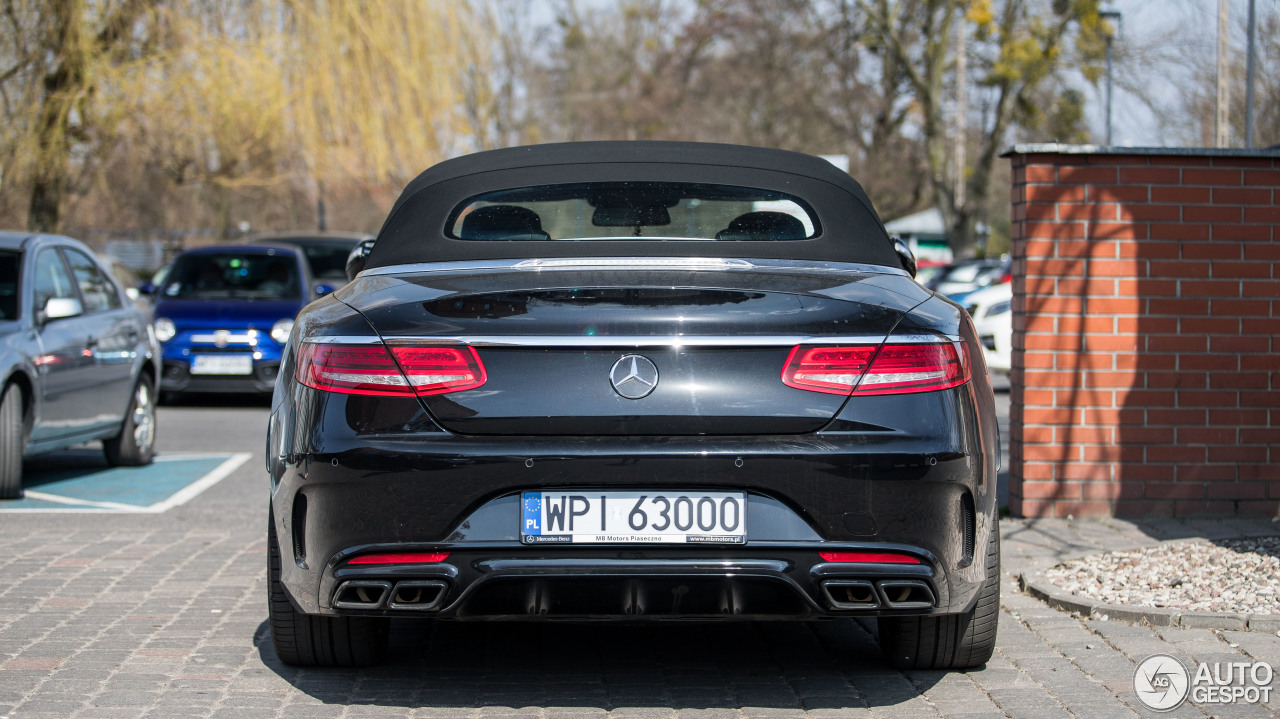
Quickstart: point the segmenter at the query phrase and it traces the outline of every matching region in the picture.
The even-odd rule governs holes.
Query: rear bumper
[[[272,501],[283,561],[283,586],[300,611],[315,614],[410,615],[460,619],[545,618],[772,618],[961,612],[971,607],[986,570],[973,556],[995,529],[995,472],[984,478],[982,456],[868,451],[864,437],[818,435],[811,437],[685,438],[472,438],[442,435],[336,453],[315,453],[286,466],[274,487]],[[594,489],[679,488],[747,491],[747,543],[739,545],[525,545],[520,542],[519,490],[551,487]],[[449,552],[447,560],[431,565],[349,565],[351,556],[373,552]],[[901,551],[919,558],[920,564],[848,564],[823,561],[818,551]],[[427,594],[412,601],[398,590]]]
[[[625,557],[584,554],[560,557],[525,557],[500,551],[464,552],[450,556],[450,563],[414,568],[338,568],[323,589],[330,591],[330,607],[322,609],[324,614],[413,616],[469,620],[520,619],[599,619],[622,618],[641,620],[686,619],[809,619],[823,616],[913,614],[948,611],[947,586],[930,566],[812,564],[812,553],[792,548],[758,548],[732,555]]]

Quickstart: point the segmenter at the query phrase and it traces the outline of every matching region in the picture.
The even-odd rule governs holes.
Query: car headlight
[[[1011,310],[1011,301],[1003,301],[993,304],[987,313],[987,316],[992,316],[1006,313]]]
[[[161,342],[167,342],[176,336],[176,327],[173,321],[168,318],[161,317],[154,320],[154,327],[156,339]]]
[[[287,342],[295,321],[291,318],[279,319],[274,323],[270,331],[270,335],[273,340],[282,345]]]

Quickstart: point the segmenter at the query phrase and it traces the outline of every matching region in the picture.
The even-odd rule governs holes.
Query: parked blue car
[[[331,289],[314,281],[303,253],[294,246],[264,244],[212,246],[187,251],[175,258],[161,286],[148,288],[155,296],[154,322],[156,334],[162,345],[163,371],[160,390],[167,395],[186,392],[272,392],[284,347],[299,309]]]

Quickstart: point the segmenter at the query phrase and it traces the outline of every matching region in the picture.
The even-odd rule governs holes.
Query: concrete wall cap
[[[1183,147],[1136,147],[1089,145],[1076,145],[1053,143],[1028,143],[1014,145],[999,156],[1010,157],[1017,155],[1041,154],[1084,155],[1138,155],[1204,157],[1237,157],[1280,158],[1280,146],[1264,148],[1205,148]]]

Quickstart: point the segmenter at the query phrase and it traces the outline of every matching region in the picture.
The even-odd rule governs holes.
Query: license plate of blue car
[[[663,544],[714,543],[743,544],[746,537],[746,495],[740,492],[673,491],[597,491],[568,490],[523,492],[521,504],[521,538],[524,543],[608,544],[621,543]]]
[[[196,355],[192,358],[190,374],[197,375],[247,375],[253,372],[252,356],[247,354],[228,354],[224,355]]]

